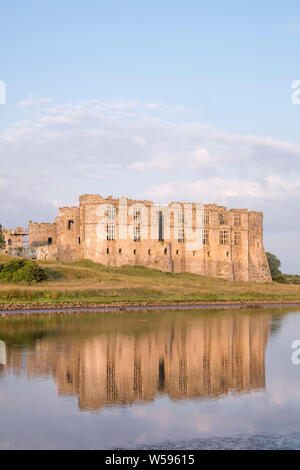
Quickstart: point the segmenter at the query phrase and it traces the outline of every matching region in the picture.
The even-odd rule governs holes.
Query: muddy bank
[[[177,303],[160,302],[154,303],[115,303],[111,304],[95,303],[86,303],[82,302],[76,303],[59,303],[37,304],[4,304],[0,305],[0,316],[15,315],[46,314],[72,313],[89,312],[110,312],[160,310],[172,310],[225,309],[260,308],[283,307],[300,307],[300,300],[298,301],[276,301],[222,302],[199,302]]]

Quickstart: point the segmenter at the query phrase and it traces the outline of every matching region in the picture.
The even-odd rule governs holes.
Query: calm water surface
[[[113,313],[7,318],[0,318],[0,449],[90,449],[153,448],[157,449],[260,448],[300,448],[300,365],[293,365],[291,343],[300,337],[300,310],[286,309],[203,311]]]

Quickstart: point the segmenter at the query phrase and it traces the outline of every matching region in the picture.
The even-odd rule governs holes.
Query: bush
[[[300,285],[300,275],[292,274],[285,274],[285,276],[287,280],[290,284]]]
[[[279,259],[273,254],[269,252],[266,252],[266,257],[267,255],[268,262],[270,269],[272,280],[278,283],[289,283],[289,279],[280,271],[281,263]]]
[[[279,274],[275,274],[272,278],[273,281],[279,283],[289,283],[289,281],[284,274],[280,273]]]
[[[283,274],[281,272],[279,269],[281,267],[281,263],[279,259],[273,254],[269,252],[266,252],[266,254],[268,262],[270,268],[270,272],[273,280],[275,281],[275,278]]]
[[[47,275],[46,271],[42,268],[35,262],[30,260],[21,259],[19,260],[13,260],[3,264],[0,264],[0,281],[18,283],[24,282],[25,283],[29,283],[40,282],[47,279]]]
[[[0,224],[0,250],[4,250],[6,246],[5,238],[4,237],[2,224]]]

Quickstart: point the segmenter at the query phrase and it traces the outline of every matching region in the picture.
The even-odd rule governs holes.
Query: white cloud
[[[214,164],[214,160],[213,158],[208,151],[204,148],[197,148],[194,153],[191,159],[191,166],[196,168],[199,167],[203,168],[208,167],[213,164]]]
[[[292,183],[285,182],[277,175],[272,175],[259,182],[226,178],[216,177],[206,180],[176,182],[150,186],[146,192],[146,196],[152,198],[157,201],[161,201],[165,202],[175,197],[186,200],[184,195],[188,195],[193,201],[201,201],[204,203],[216,203],[216,201],[222,204],[228,204],[234,199],[247,199],[256,203],[258,199],[264,201],[267,199],[276,202],[287,199],[287,197],[300,197],[300,180]]]
[[[200,201],[204,203],[213,203],[226,204],[231,200],[237,198],[265,198],[267,194],[263,187],[258,183],[251,181],[243,181],[236,179],[228,179],[217,177],[215,177],[206,181],[204,180],[168,183],[159,185],[150,186],[146,193],[146,197],[152,198],[156,201],[161,201],[165,202],[175,198],[186,202],[193,201]]]
[[[300,223],[296,217],[300,194],[300,145],[267,136],[245,135],[229,133],[196,121],[180,107],[168,107],[163,104],[152,103],[148,104],[137,101],[103,102],[96,100],[74,103],[55,103],[48,99],[31,95],[28,100],[24,100],[19,107],[22,119],[8,126],[0,135],[0,149],[1,167],[0,178],[2,223],[12,226],[22,223],[22,218],[36,218],[40,214],[49,219],[53,217],[53,201],[76,201],[79,195],[86,192],[129,196],[143,199],[147,197],[158,202],[167,202],[174,200],[208,202],[265,211],[266,232],[276,225],[279,210],[286,230],[300,229]],[[16,210],[11,210],[15,203],[19,204]],[[41,200],[50,202],[41,204]]]
[[[137,145],[141,147],[145,148],[147,144],[146,140],[143,137],[139,136],[134,136],[133,138],[133,142]]]
[[[34,93],[31,93],[28,98],[28,99],[22,101],[18,103],[18,106],[23,107],[28,107],[40,105],[44,105],[46,103],[50,103],[51,101],[52,100],[48,98],[38,97],[40,96]]]
[[[145,161],[140,161],[134,162],[129,165],[128,164],[128,169],[143,172],[154,170],[160,170],[166,172],[172,172],[171,159],[171,157],[167,155],[161,154],[157,156]]]

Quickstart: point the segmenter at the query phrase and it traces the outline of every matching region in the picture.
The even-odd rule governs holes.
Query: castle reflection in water
[[[172,400],[216,397],[231,392],[242,393],[265,388],[265,353],[272,316],[266,313],[261,314],[252,311],[248,314],[226,313],[209,315],[205,314],[161,318],[152,325],[150,321],[144,320],[138,333],[116,328],[92,328],[93,333],[79,335],[61,334],[45,335],[35,341],[33,346],[20,349],[12,345],[6,348],[6,365],[2,366],[2,373],[26,373],[29,379],[44,376],[52,377],[56,382],[59,395],[66,396],[78,396],[78,405],[80,409],[97,410],[105,405],[128,404],[141,400],[150,401],[160,394],[167,394]]]

